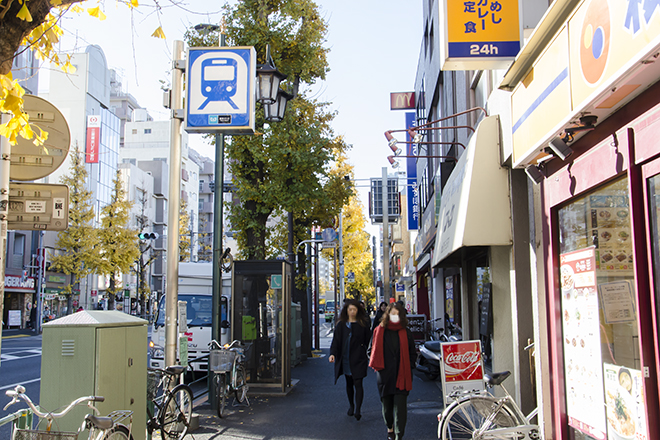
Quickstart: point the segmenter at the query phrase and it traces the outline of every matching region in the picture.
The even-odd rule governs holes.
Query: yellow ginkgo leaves
[[[97,6],[93,8],[88,8],[87,11],[90,16],[98,18],[100,20],[104,20],[106,19],[106,15],[100,10],[100,6]]]
[[[152,37],[164,39],[166,38],[164,31],[163,32],[162,26],[159,26],[151,35]]]
[[[19,0],[19,1],[22,5],[21,9],[19,11],[16,16],[20,19],[28,22],[32,22],[33,20],[31,15],[27,6],[27,0]]]

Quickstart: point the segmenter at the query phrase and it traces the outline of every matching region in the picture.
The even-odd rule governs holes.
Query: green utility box
[[[115,410],[130,410],[134,412],[132,435],[135,440],[146,440],[147,354],[147,321],[119,311],[82,311],[52,321],[43,325],[40,407],[49,411],[64,407],[77,398],[92,395],[106,397],[104,402],[95,404],[103,417]],[[76,431],[81,425],[85,415],[92,410],[83,405],[70,412],[66,417],[56,420],[53,430],[64,431]]]
[[[298,365],[302,360],[301,340],[302,332],[302,326],[301,305],[298,303],[291,303],[291,360],[292,366]]]

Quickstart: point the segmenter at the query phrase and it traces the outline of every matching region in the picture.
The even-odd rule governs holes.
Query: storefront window
[[[652,228],[652,244],[653,260],[652,260],[654,279],[654,289],[656,296],[660,295],[660,214],[660,174],[648,179],[649,209],[650,217]],[[656,309],[656,316],[660,316],[660,301],[656,301],[655,307]],[[657,331],[660,335],[660,320],[658,320],[658,326]]]
[[[643,385],[640,361],[632,245],[627,180],[622,178],[570,203],[558,211],[559,229],[560,273],[566,410],[571,439],[646,439],[646,422]]]

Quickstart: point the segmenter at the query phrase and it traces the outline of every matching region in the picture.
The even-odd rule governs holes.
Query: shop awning
[[[449,178],[442,192],[432,266],[442,265],[444,260],[462,247],[511,245],[512,241],[508,176],[507,170],[500,165],[500,138],[499,121],[497,116],[491,116],[486,118],[479,124],[468,145]]]

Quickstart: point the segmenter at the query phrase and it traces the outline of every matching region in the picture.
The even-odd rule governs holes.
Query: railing
[[[193,399],[195,400],[203,396],[208,393],[208,380],[209,376],[207,372],[207,374],[193,381],[188,384],[192,389],[192,385],[203,382],[207,382],[207,386],[202,388],[201,390],[196,393],[193,389]],[[195,362],[199,362],[204,360],[208,361],[210,354],[207,354],[188,360],[188,364]]]

